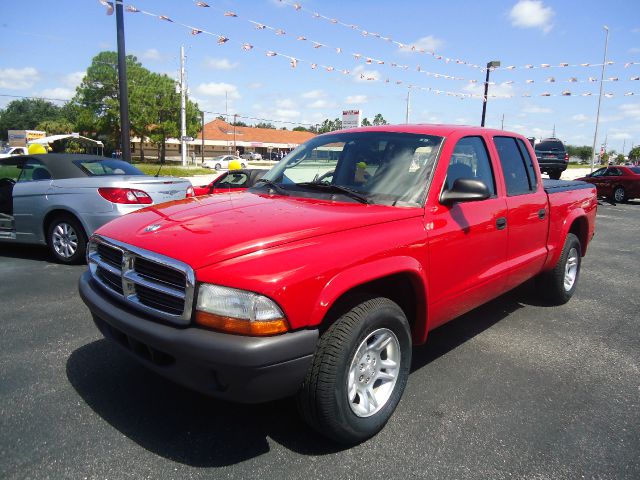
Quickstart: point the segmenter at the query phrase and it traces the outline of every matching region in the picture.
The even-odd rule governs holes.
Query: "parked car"
[[[429,331],[535,277],[539,292],[548,304],[566,304],[577,289],[582,259],[594,234],[597,204],[596,189],[588,183],[541,179],[533,149],[522,135],[484,128],[440,125],[397,125],[338,131],[312,138],[271,169],[252,189],[231,196],[206,196],[141,211],[105,225],[90,239],[89,270],[80,277],[79,291],[101,333],[151,369],[183,385],[223,399],[253,403],[294,395],[303,418],[316,430],[341,443],[359,443],[381,431],[399,402],[411,371],[412,346],[425,343]],[[329,147],[336,157],[317,161]],[[428,396],[429,386],[415,388]]]
[[[48,245],[55,260],[64,263],[77,263],[85,260],[85,249],[87,240],[97,228],[113,219],[144,207],[193,195],[193,189],[189,181],[170,177],[149,177],[125,161],[91,155],[59,154],[43,154],[39,155],[23,155],[0,159],[0,242],[16,242]]]
[[[242,191],[254,185],[269,170],[265,169],[240,169],[225,172],[207,185],[199,186],[194,186],[194,194],[198,196],[202,195]]]
[[[14,147],[8,146],[0,150],[0,158],[4,158],[12,156],[20,155],[24,155],[28,154],[28,149],[29,148],[20,146]]]
[[[567,169],[569,158],[568,153],[562,141],[556,138],[547,138],[542,140],[534,146],[535,152],[541,172],[548,174],[551,179],[559,179],[563,171]]]
[[[578,180],[584,181],[592,184],[596,186],[598,195],[609,198],[616,202],[620,203],[635,198],[640,198],[640,167],[618,166],[601,168]]]
[[[229,162],[235,160],[239,162],[242,168],[246,168],[246,163],[240,157],[233,155],[221,155],[208,160],[204,161],[202,165],[204,168],[208,168],[217,170],[228,169],[229,167]]]
[[[240,155],[241,158],[248,160],[262,160],[262,156],[260,153],[254,152],[248,152]]]

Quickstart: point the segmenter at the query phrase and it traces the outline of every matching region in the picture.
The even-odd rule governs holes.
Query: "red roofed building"
[[[308,132],[238,126],[234,126],[220,119],[216,119],[204,125],[204,153],[205,159],[220,155],[236,153],[240,154],[254,152],[259,153],[265,158],[270,158],[270,154],[287,153],[316,135]],[[188,141],[188,157],[194,156],[199,162],[202,150],[202,132],[192,141]],[[166,139],[166,153],[167,159],[178,159],[180,155],[180,141],[176,139]],[[135,137],[132,141],[132,153],[135,157],[140,151],[140,139]],[[156,149],[156,144],[145,142],[144,149],[147,156]]]

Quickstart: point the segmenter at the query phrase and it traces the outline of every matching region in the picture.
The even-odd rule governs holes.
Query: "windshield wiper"
[[[285,196],[289,196],[291,194],[283,188],[278,184],[272,181],[267,179],[262,178],[257,181],[255,185],[256,187],[260,186],[259,184],[261,183],[268,186],[272,189],[281,194]]]
[[[348,187],[343,186],[335,184],[322,183],[314,182],[302,182],[295,185],[314,189],[321,190],[329,192],[334,192],[342,194],[358,201],[365,204],[369,204],[371,203],[367,197]]]

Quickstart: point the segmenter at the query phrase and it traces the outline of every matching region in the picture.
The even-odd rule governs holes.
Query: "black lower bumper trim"
[[[113,300],[92,280],[89,271],[80,277],[79,290],[82,299],[91,311],[96,324],[104,336],[118,343],[148,367],[168,378],[187,387],[215,397],[246,403],[258,403],[292,395],[298,390],[311,363],[318,339],[318,330],[303,330],[270,337],[249,337],[220,333],[197,328],[179,328],[159,323],[130,310]]]

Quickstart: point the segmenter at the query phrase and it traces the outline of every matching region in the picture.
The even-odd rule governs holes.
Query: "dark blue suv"
[[[563,142],[556,138],[547,138],[534,145],[535,153],[542,173],[547,173],[551,179],[559,179],[562,173],[568,166],[569,157]]]

